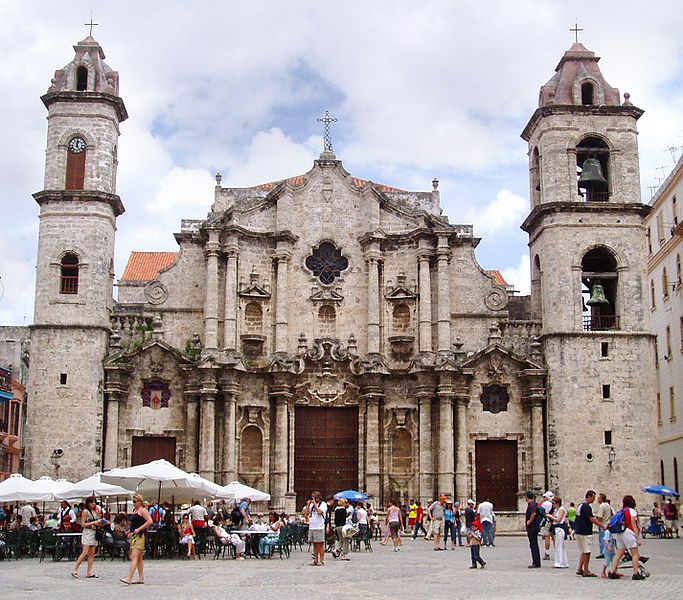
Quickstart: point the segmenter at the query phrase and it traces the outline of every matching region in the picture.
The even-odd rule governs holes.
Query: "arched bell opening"
[[[595,105],[595,87],[592,82],[584,82],[581,86],[581,101],[582,105]]]
[[[577,183],[579,195],[587,202],[605,202],[609,200],[609,164],[610,152],[609,147],[605,141],[597,137],[587,137],[580,141],[576,148],[577,164]]]
[[[616,330],[620,328],[619,319],[617,312],[617,297],[618,281],[617,262],[611,251],[606,248],[595,248],[584,255],[581,265],[582,312],[583,329],[587,331]]]

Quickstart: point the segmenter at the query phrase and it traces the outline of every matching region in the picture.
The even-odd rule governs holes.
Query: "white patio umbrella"
[[[100,497],[114,497],[116,496],[127,497],[133,494],[131,490],[118,486],[101,482],[101,473],[97,473],[92,476],[70,485],[69,487],[54,495],[56,500],[70,500],[84,498],[89,496]]]
[[[102,482],[120,486],[130,490],[134,490],[147,498],[178,503],[200,498],[213,498],[219,486],[197,475],[193,475],[182,470],[163,459],[159,459],[152,462],[127,468],[118,468],[102,473],[100,478]]]
[[[34,482],[36,491],[42,493],[46,493],[50,496],[49,500],[51,501],[55,499],[55,495],[65,490],[73,485],[72,482],[65,479],[60,479],[54,480],[48,476],[42,476]]]
[[[271,496],[267,493],[248,486],[237,481],[233,481],[220,489],[220,491],[217,496],[221,498],[233,498],[237,500],[249,499],[254,502],[270,500]]]
[[[31,480],[24,477],[21,474],[15,473],[8,478],[0,483],[0,503],[8,502],[29,501],[51,501],[51,493],[39,489],[37,482]]]

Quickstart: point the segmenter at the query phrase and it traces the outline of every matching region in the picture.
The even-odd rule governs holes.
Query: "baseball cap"
[[[467,503],[470,504],[475,504],[474,500],[472,499],[468,499]]]

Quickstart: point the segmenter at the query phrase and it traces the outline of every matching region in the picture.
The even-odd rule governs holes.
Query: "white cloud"
[[[212,195],[215,184],[212,175],[205,169],[187,169],[180,167],[173,167],[159,182],[159,190],[155,199],[147,205],[147,209],[151,212],[161,211],[167,213],[174,213],[180,210],[198,206],[204,209],[210,206],[213,200]]]
[[[501,271],[506,281],[513,286],[522,295],[526,295],[530,294],[530,269],[529,254],[524,254],[519,258],[519,262],[517,266],[502,268]]]
[[[511,228],[518,229],[519,225],[528,211],[528,201],[507,189],[502,189],[497,194],[496,198],[481,208],[471,208],[466,214],[467,222],[474,224],[474,231],[477,236],[497,234]]]

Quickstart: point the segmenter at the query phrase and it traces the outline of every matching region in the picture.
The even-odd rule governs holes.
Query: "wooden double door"
[[[518,475],[517,440],[478,440],[475,447],[476,473],[476,502],[482,502],[488,497],[494,506],[494,510],[517,510],[517,495],[519,490]]]
[[[132,440],[132,455],[131,466],[147,463],[159,459],[164,459],[175,465],[176,461],[176,437],[154,436],[134,436]]]
[[[358,489],[358,407],[296,407],[295,417],[294,488],[297,495],[297,508],[303,507],[313,491],[318,490],[324,495],[347,489]]]

